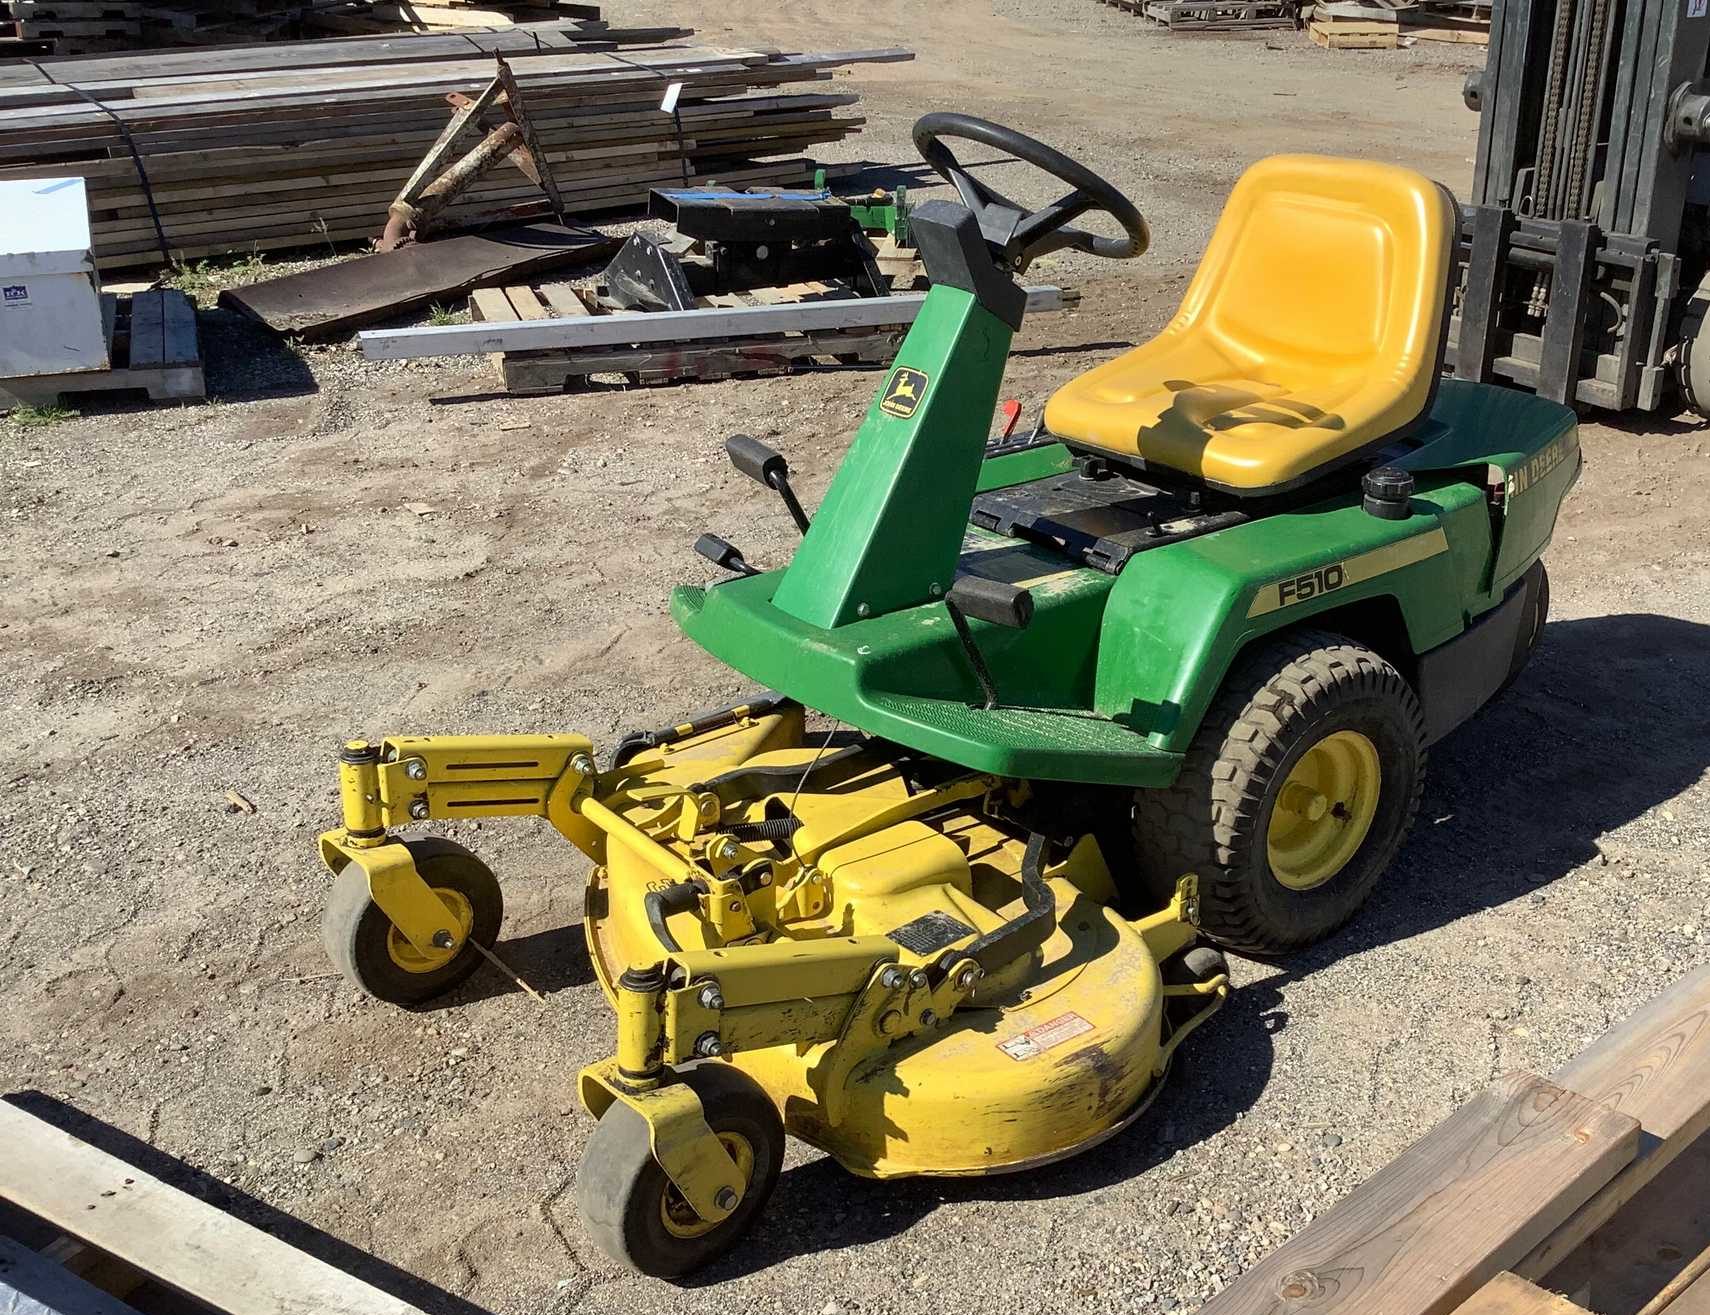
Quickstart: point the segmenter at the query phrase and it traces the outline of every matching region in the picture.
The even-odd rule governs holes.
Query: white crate
[[[107,369],[110,365],[107,333],[103,324],[98,275],[92,249],[84,181],[74,177],[0,182],[0,379]]]

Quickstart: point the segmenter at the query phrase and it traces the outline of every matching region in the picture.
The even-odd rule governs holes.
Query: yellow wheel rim
[[[1272,873],[1281,884],[1292,890],[1310,890],[1329,881],[1348,864],[1367,836],[1378,805],[1382,773],[1377,749],[1370,739],[1360,733],[1344,729],[1314,743],[1297,762],[1278,792],[1267,835],[1268,858]]]
[[[426,955],[412,945],[396,926],[388,926],[387,948],[390,958],[397,967],[409,973],[424,974],[438,970],[456,958],[473,929],[474,913],[470,901],[460,892],[446,887],[433,887],[434,894],[444,903],[455,919],[459,931],[456,947],[444,950],[434,949]]]
[[[673,1183],[666,1179],[660,1203],[661,1219],[667,1231],[675,1237],[687,1239],[703,1236],[719,1226],[722,1221],[713,1222],[702,1219]],[[745,1183],[751,1181],[754,1161],[753,1149],[748,1140],[736,1133],[717,1133],[719,1141],[730,1155]]]

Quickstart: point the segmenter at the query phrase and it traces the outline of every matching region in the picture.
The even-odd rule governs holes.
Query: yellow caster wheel
[[[421,877],[453,913],[461,935],[457,947],[425,955],[410,944],[371,898],[365,873],[353,862],[338,873],[323,919],[323,944],[335,967],[364,992],[385,1002],[402,1005],[418,1004],[450,990],[469,976],[484,960],[470,939],[490,948],[497,938],[503,915],[503,899],[497,878],[474,854],[452,841],[430,837],[405,842]]]
[[[620,1101],[610,1105],[595,1127],[578,1172],[576,1191],[580,1213],[588,1233],[611,1257],[651,1277],[674,1278],[695,1270],[729,1249],[754,1221],[778,1180],[784,1149],[784,1129],[774,1105],[755,1082],[721,1061],[683,1070],[681,1076],[699,1095],[708,1125],[748,1179],[748,1186],[733,1214],[714,1224],[699,1218],[652,1157],[648,1125],[641,1115]]]

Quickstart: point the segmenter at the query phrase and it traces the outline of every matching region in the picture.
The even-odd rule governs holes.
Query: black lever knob
[[[708,533],[700,536],[694,546],[695,552],[722,569],[745,576],[759,574],[758,570],[746,561],[740,549],[720,536]]]

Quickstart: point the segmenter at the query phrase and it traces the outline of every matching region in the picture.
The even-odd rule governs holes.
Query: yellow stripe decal
[[[1418,562],[1448,550],[1446,533],[1440,527],[1341,561],[1327,564],[1262,586],[1255,597],[1247,615],[1252,618],[1301,603],[1322,595]]]

